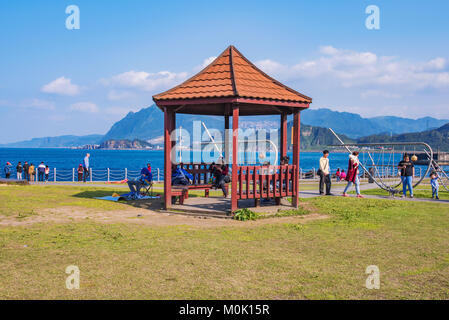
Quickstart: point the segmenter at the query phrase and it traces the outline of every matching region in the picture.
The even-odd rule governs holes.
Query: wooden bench
[[[192,185],[185,186],[188,187],[188,190],[204,190],[205,192],[205,197],[209,197],[209,191],[215,186],[211,184],[192,184]],[[229,187],[227,183],[225,186],[228,195],[229,191]],[[187,190],[187,195],[186,200],[188,197],[188,192]]]
[[[171,190],[172,200],[172,204],[174,204],[176,203],[176,199],[179,198],[179,204],[184,204],[184,200],[188,198],[188,186],[172,186]]]

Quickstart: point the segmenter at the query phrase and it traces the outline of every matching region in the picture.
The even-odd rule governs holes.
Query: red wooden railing
[[[273,198],[279,198],[293,195],[296,191],[297,185],[294,181],[296,166],[292,165],[282,165],[278,166],[238,166],[237,199],[250,199]]]
[[[209,179],[210,181],[211,174],[209,170],[210,164],[207,164],[204,163],[200,164],[183,164],[182,167],[193,176],[192,186],[193,185],[205,185],[209,184]]]

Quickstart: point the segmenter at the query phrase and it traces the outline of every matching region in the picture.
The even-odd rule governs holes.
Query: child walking
[[[432,172],[430,176],[430,181],[432,189],[432,199],[440,200],[439,199],[438,191],[439,189],[438,175],[436,172]]]

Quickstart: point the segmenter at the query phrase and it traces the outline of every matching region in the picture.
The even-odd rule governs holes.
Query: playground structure
[[[228,135],[225,135],[224,159],[226,164],[232,163],[230,212],[235,212],[238,208],[238,200],[247,199],[254,199],[255,206],[260,206],[260,199],[273,198],[279,203],[282,197],[292,197],[292,207],[299,207],[299,179],[300,111],[309,107],[312,99],[280,83],[263,72],[247,59],[233,46],[229,46],[223,53],[204,69],[183,83],[165,92],[152,96],[155,103],[164,113],[164,209],[172,208],[172,195],[186,197],[171,182],[172,170],[178,166],[170,153],[175,143],[170,134],[176,129],[176,113],[224,116],[224,128],[226,132],[230,129],[230,117],[232,117],[232,152],[230,152],[231,140]],[[293,163],[267,166],[261,165],[242,166],[238,164],[239,154],[239,116],[276,115],[280,117],[280,152],[281,158],[287,156],[287,115],[293,115]],[[184,168],[194,176],[193,186],[188,188],[210,188],[207,177],[207,163],[183,163]]]
[[[349,153],[353,152],[350,147],[358,148],[361,156],[359,154],[360,164],[363,170],[362,176],[366,176],[380,188],[388,192],[393,196],[401,191],[397,188],[402,184],[397,168],[398,162],[403,158],[395,159],[396,152],[409,153],[412,161],[417,161],[416,151],[416,147],[422,147],[422,152],[427,156],[419,162],[425,166],[425,174],[420,176],[417,182],[414,183],[413,188],[415,188],[422,183],[425,178],[432,172],[437,172],[439,177],[439,181],[446,191],[449,191],[449,177],[439,164],[434,160],[434,153],[432,148],[427,143],[421,142],[399,142],[377,143],[344,143],[336,133],[330,127],[329,129],[341,144],[332,146],[343,146]],[[372,156],[372,151],[377,149],[382,155],[377,156],[377,160]],[[403,147],[403,151],[399,151],[397,147]],[[388,157],[384,156],[388,153]],[[410,146],[410,149],[405,148]]]

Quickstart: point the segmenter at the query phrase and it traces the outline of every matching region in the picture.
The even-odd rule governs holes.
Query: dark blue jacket
[[[147,167],[143,167],[141,171],[141,181],[148,185],[152,180],[152,174],[148,168]]]

